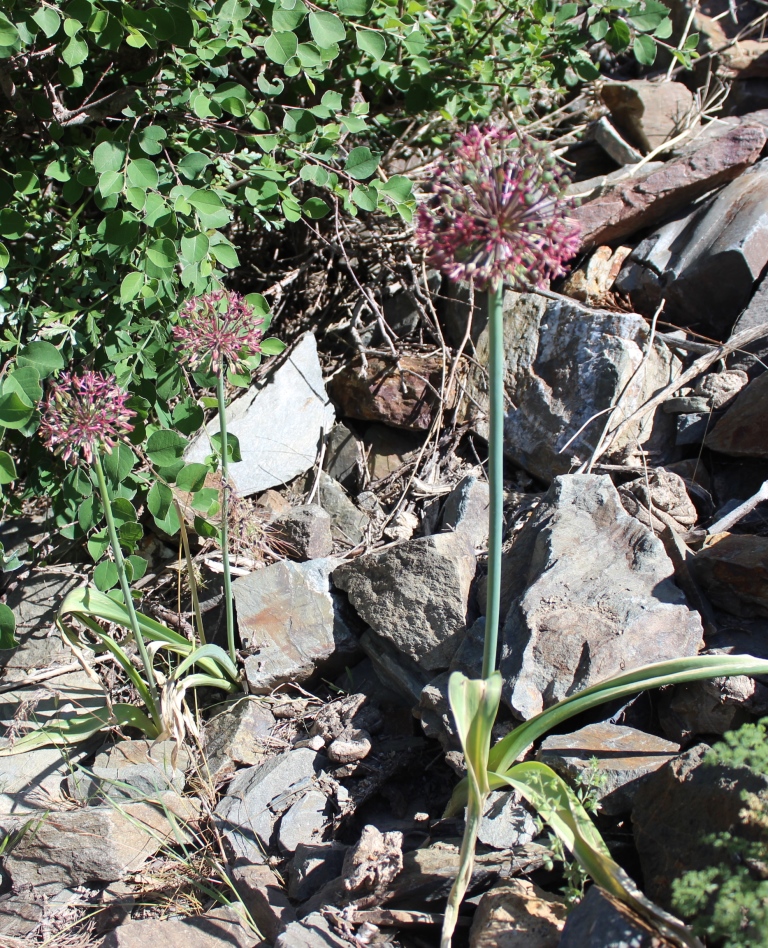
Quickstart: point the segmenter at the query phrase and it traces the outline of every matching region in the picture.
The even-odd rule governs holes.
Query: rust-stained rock
[[[662,145],[685,128],[693,107],[693,95],[686,86],[679,82],[639,80],[608,82],[603,85],[600,94],[610,111],[615,124],[628,139],[645,153]]]
[[[570,215],[581,225],[582,249],[621,239],[656,222],[663,216],[688,204],[691,200],[720,185],[732,180],[758,159],[766,140],[766,129],[758,125],[738,125],[716,138],[694,143],[658,169],[614,185],[599,197],[574,209]]]
[[[588,725],[573,733],[549,736],[542,744],[535,757],[565,776],[576,780],[588,778],[594,765],[599,782],[594,791],[604,813],[617,814],[630,811],[632,800],[644,779],[664,765],[680,751],[678,744],[627,726],[602,722]]]
[[[706,446],[715,451],[735,457],[745,457],[768,458],[768,440],[765,433],[765,425],[768,418],[768,373],[764,373],[748,384],[739,394],[723,416],[707,437],[705,441]]]
[[[592,254],[586,264],[571,273],[561,290],[564,294],[594,307],[601,307],[613,303],[610,291],[626,259],[631,252],[631,248],[622,246],[615,250],[607,246],[600,246]]]
[[[397,362],[393,359],[369,356],[367,366],[364,370],[359,358],[333,377],[329,384],[330,394],[337,404],[341,415],[356,419],[383,422],[392,427],[421,431],[429,429],[439,402],[443,365],[440,357],[401,356]]]
[[[751,535],[721,534],[714,537],[713,542],[702,550],[690,561],[689,566],[695,580],[701,587],[713,604],[734,615],[746,617],[768,617],[768,538]]]
[[[470,948],[556,948],[569,909],[565,902],[525,880],[515,879],[504,886],[492,889],[482,897],[475,915],[470,935]]]
[[[710,50],[717,50],[718,74],[728,78],[749,79],[764,78],[768,77],[768,41],[751,38],[742,38],[737,42],[731,42],[728,33],[734,33],[733,25],[728,32],[723,27],[721,19],[708,16],[697,10],[692,25],[692,30],[701,34],[705,46]]]

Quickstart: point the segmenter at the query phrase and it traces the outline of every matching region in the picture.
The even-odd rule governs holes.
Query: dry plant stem
[[[489,289],[489,449],[488,472],[490,497],[489,514],[488,575],[487,600],[482,677],[486,680],[496,669],[500,599],[502,537],[503,517],[503,446],[504,424],[504,356],[503,333],[503,286]]]
[[[707,528],[708,534],[712,535],[728,531],[740,520],[750,512],[760,503],[768,499],[768,480],[766,480],[754,495]]]
[[[641,406],[609,433],[608,437],[600,447],[591,460],[590,466],[594,466],[598,459],[608,452],[619,437],[631,426],[637,423],[660,404],[705,371],[709,367],[732,352],[768,335],[768,325],[763,324],[743,331],[733,336],[726,342],[703,355],[676,379]]]
[[[220,541],[222,554],[224,594],[228,652],[232,661],[236,664],[237,660],[235,647],[233,603],[231,577],[228,547],[228,444],[224,382],[225,367],[222,359],[217,376],[217,396],[220,424],[221,470],[222,475],[221,496],[221,520]]]
[[[152,701],[150,712],[155,725],[162,731],[160,715],[160,702],[152,664],[140,628],[131,593],[117,531],[112,511],[104,473],[99,453],[95,451],[93,457],[93,466],[96,473],[111,547],[124,599],[124,603],[129,616],[132,631],[144,669]]]
[[[478,799],[477,795],[470,793],[466,808],[465,829],[462,841],[459,858],[460,870],[455,879],[447,902],[443,923],[440,948],[451,948],[452,936],[458,920],[458,913],[471,879],[474,863],[474,853],[481,820],[484,800]],[[467,858],[468,853],[472,853],[472,858]]]
[[[181,538],[186,560],[193,611],[195,618],[197,634],[201,645],[206,645],[206,639],[202,619],[194,570],[194,566],[191,555],[188,536],[182,510],[178,500],[174,496],[174,503],[179,521]]]

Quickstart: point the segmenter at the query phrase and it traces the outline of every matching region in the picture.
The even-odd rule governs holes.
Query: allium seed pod
[[[456,281],[473,281],[481,287],[498,288],[505,279],[515,289],[528,289],[564,273],[563,263],[578,250],[578,225],[567,217],[568,205],[554,158],[528,140],[502,129],[474,127],[460,137],[452,156],[440,164],[433,188],[434,198],[418,208],[416,240],[426,250],[428,262]]]
[[[52,385],[42,409],[40,433],[47,447],[67,461],[75,463],[81,457],[89,464],[93,462],[94,453],[100,449],[110,453],[117,442],[124,439],[134,429],[129,419],[137,414],[125,405],[128,395],[119,388],[114,376],[107,376],[97,371],[86,370],[81,375],[64,372],[59,382]]]
[[[193,369],[210,367],[217,375],[222,365],[237,370],[245,367],[245,361],[249,356],[260,352],[262,318],[255,316],[253,308],[239,293],[219,290],[186,301],[181,310],[182,323],[172,330],[183,358]]]

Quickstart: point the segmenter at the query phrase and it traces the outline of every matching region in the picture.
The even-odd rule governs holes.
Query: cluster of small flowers
[[[435,199],[419,207],[416,236],[418,243],[426,249],[429,262],[457,281],[474,280],[479,286],[497,288],[504,279],[519,290],[539,285],[565,272],[563,265],[578,250],[578,227],[567,215],[568,207],[554,159],[533,143],[513,133],[497,128],[480,129],[475,127],[460,137],[452,155],[440,164],[433,188]]]
[[[121,391],[114,377],[96,371],[86,370],[80,375],[64,372],[58,384],[52,385],[47,399],[43,406],[40,433],[48,447],[66,461],[76,462],[80,454],[88,464],[92,463],[95,449],[102,448],[110,453],[117,442],[134,430],[129,420],[137,414],[126,406],[128,393]]]
[[[182,357],[194,369],[209,364],[214,373],[218,374],[223,364],[235,369],[243,366],[245,358],[260,351],[263,319],[256,317],[252,306],[238,293],[218,290],[185,302],[181,309],[182,325],[174,327],[173,334],[182,352]]]

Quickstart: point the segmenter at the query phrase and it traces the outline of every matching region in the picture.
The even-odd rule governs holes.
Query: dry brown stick
[[[733,336],[725,343],[704,354],[676,379],[641,406],[610,432],[607,438],[592,458],[591,465],[610,450],[612,446],[629,427],[637,423],[669,397],[700,375],[713,364],[732,352],[768,335],[768,324],[763,324],[743,331]]]
[[[754,495],[718,520],[707,529],[708,534],[712,535],[727,531],[763,501],[768,500],[768,480],[766,480]]]

